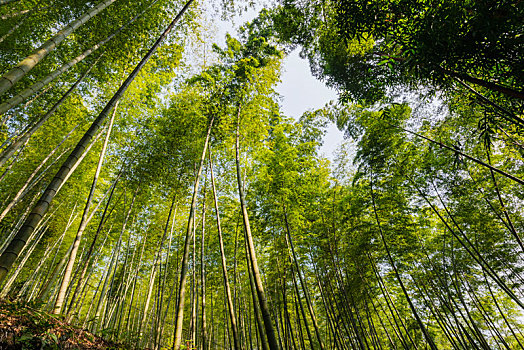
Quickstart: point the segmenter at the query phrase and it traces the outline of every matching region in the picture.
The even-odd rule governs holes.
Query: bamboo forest
[[[524,1],[516,0],[123,0],[0,0],[0,349],[231,349],[235,350],[524,349],[524,35]],[[286,112],[286,95],[280,92],[281,83],[300,93],[300,116]],[[312,109],[309,100],[324,93],[302,83],[306,77],[334,95]],[[306,67],[296,80],[286,80],[292,54]]]

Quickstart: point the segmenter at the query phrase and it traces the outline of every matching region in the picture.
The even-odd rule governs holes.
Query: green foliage
[[[17,345],[56,348],[80,334],[87,343],[103,342],[92,334],[123,343],[124,348],[170,348],[174,331],[173,315],[179,291],[180,261],[194,181],[208,127],[212,121],[209,158],[213,163],[227,268],[243,348],[259,347],[251,286],[239,205],[234,151],[237,126],[240,134],[240,169],[255,246],[272,320],[284,348],[319,348],[319,335],[326,349],[365,348],[427,348],[421,322],[439,349],[517,348],[523,344],[520,292],[523,272],[520,233],[524,227],[522,186],[480,164],[466,159],[465,154],[519,178],[524,178],[522,135],[520,129],[521,103],[486,87],[477,89],[489,102],[464,87],[455,90],[449,71],[459,72],[521,90],[521,4],[513,2],[342,1],[283,1],[243,26],[237,36],[227,35],[224,46],[213,45],[211,64],[200,67],[190,62],[196,56],[187,49],[203,30],[200,9],[190,11],[129,88],[115,112],[116,121],[98,183],[63,312],[70,322],[94,333],[82,332],[45,313],[52,310],[56,293],[96,167],[104,132],[51,204],[51,208],[10,273],[2,291],[17,303],[2,302],[0,314],[23,325],[16,332]],[[74,33],[12,90],[15,94],[106,37],[139,13],[145,12],[100,50],[63,74],[50,89],[26,105],[20,105],[2,117],[1,141],[7,143],[39,119],[103,51],[93,71],[17,154],[0,169],[0,206],[3,210],[49,153],[73,130],[31,181],[31,187],[0,223],[3,241],[8,241],[85,130],[182,4],[168,1],[117,1]],[[207,158],[198,195],[189,265],[183,348],[203,348],[201,268],[205,270],[207,340],[212,347],[231,347],[229,319]],[[0,6],[0,37],[19,24],[12,34],[0,41],[0,69],[7,70],[36,45],[94,5],[87,1],[57,2],[22,0]],[[306,112],[298,121],[282,115],[276,91],[284,52],[298,47],[310,63],[314,75],[339,91],[340,100],[319,110]],[[346,144],[332,163],[318,155],[329,123],[334,123],[346,134]],[[426,115],[420,95],[404,97],[405,88],[429,88],[445,108],[441,116]],[[233,2],[219,2],[230,12]],[[36,10],[19,15],[15,11],[32,8]]]

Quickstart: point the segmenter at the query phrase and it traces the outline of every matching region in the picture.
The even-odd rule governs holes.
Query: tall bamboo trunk
[[[198,293],[197,286],[198,282],[196,278],[196,271],[197,273],[196,264],[196,253],[197,255],[196,246],[196,214],[194,217],[193,231],[192,238],[192,268],[191,291],[191,318],[190,325],[191,343],[191,347],[197,347],[196,339],[197,337],[197,321],[198,305]]]
[[[59,245],[52,261],[49,267],[49,270],[44,280],[45,282],[40,289],[39,293],[37,298],[42,301],[46,300],[54,281],[58,278],[58,274],[60,270],[66,262],[66,258],[72,248],[71,244],[65,256],[55,265],[54,264],[58,255],[60,247]],[[62,234],[64,236],[71,225],[76,218],[75,212],[76,208],[76,203],[71,212],[70,216]],[[51,267],[54,265],[54,267],[51,271]]]
[[[1,77],[0,78],[0,96],[2,95],[12,87],[43,59],[63,41],[67,37],[77,29],[110,5],[117,0],[104,0],[77,19],[71,22],[60,30],[58,33],[44,43],[31,54],[20,62],[8,72]]]
[[[493,338],[498,339],[501,344],[507,349],[510,350],[509,345],[502,335],[494,321],[493,318],[483,305],[474,289],[464,276],[459,276],[463,283],[469,287],[466,289],[470,297],[474,302],[474,304],[479,311],[481,315],[488,327]]]
[[[170,261],[173,239],[174,226],[177,214],[178,208],[178,203],[177,203],[174,214],[172,218],[170,233],[168,249],[166,256],[166,266],[164,270],[163,285],[163,289],[164,291],[167,284],[168,271],[172,271],[170,275],[177,276],[178,274],[178,270],[176,266],[173,270],[170,265]],[[157,343],[161,343],[160,339],[163,333],[164,327],[169,313],[171,302],[175,294],[177,287],[173,286],[170,291],[165,308],[165,311],[162,318],[160,322],[159,329],[157,337],[158,338]],[[174,283],[176,285],[176,278]],[[177,247],[178,245],[178,239],[177,241]],[[161,302],[163,300],[161,296]]]
[[[136,244],[132,245],[131,242],[131,235],[130,235],[126,244],[127,248],[125,259],[123,265],[123,273],[120,279],[115,300],[112,307],[112,317],[107,321],[106,328],[112,329],[117,332],[110,339],[117,341],[120,339],[120,329],[124,306],[131,283],[132,276],[131,271],[135,259],[137,248]],[[133,251],[130,262],[128,260],[129,254],[131,250],[131,246]]]
[[[259,303],[269,346],[271,350],[278,350],[279,348],[272,323],[266,297],[261,279],[253,240],[251,232],[248,214],[243,190],[240,166],[240,152],[239,148],[240,128],[240,115],[241,107],[239,104],[238,109],[237,120],[236,141],[235,145],[236,155],[236,166],[238,189],[242,214],[248,250],[251,261],[251,266],[257,293]]]
[[[244,240],[246,255],[247,273],[249,279],[253,309],[254,313],[254,319],[256,324],[255,333],[255,340],[257,340],[256,336],[257,332],[260,337],[260,341],[262,350],[269,350],[269,347],[267,339],[265,335],[264,324],[261,313],[259,304],[257,300],[256,287],[252,271],[253,271],[251,264],[252,261],[250,255],[247,243],[247,239]],[[250,328],[249,336],[250,334],[250,344],[252,349],[252,333]]]
[[[4,165],[7,160],[11,158],[16,151],[21,148],[40,127],[47,121],[67,98],[78,86],[84,79],[89,73],[99,60],[97,58],[93,63],[66,92],[37,122],[33,124],[28,126],[22,133],[22,134],[0,153],[0,167]]]
[[[60,265],[56,267],[53,271],[52,275],[52,280],[47,280],[45,284],[45,288],[42,288],[39,294],[39,299],[47,299],[48,294],[50,291],[48,287],[52,286],[58,276],[59,269],[61,269],[65,263],[66,259],[69,255],[73,246],[71,245],[68,251],[61,261],[60,260]],[[91,148],[98,139],[101,134],[100,133],[95,136],[95,138],[92,143],[90,143],[80,157],[72,167],[72,172],[80,164]],[[66,231],[72,223],[73,222],[67,222]],[[59,187],[55,194],[60,191],[61,187]],[[68,174],[65,180],[72,174],[70,173]],[[88,222],[92,217],[90,215]],[[12,242],[9,242],[10,245]],[[10,247],[8,246],[6,249]],[[76,203],[75,206],[76,209]]]
[[[12,228],[9,234],[4,235],[1,239],[3,242],[0,246],[0,254],[3,252],[16,233],[23,223],[25,219],[29,213],[31,207],[37,200],[39,195],[38,191],[29,203],[28,206],[24,212],[19,215],[19,217],[13,227],[11,224]]]
[[[17,298],[19,299],[25,292],[24,287],[26,290],[30,289],[29,295],[25,297],[25,301],[29,303],[32,299],[32,296],[36,290],[42,277],[45,273],[39,273],[41,269],[45,266],[50,256],[52,251],[59,245],[60,245],[65,234],[64,232],[51,246],[51,243],[45,251],[41,260],[37,267],[33,273],[33,278],[27,281],[26,284],[19,293]],[[33,286],[29,287],[30,283]]]
[[[120,258],[122,242],[122,239],[125,232],[134,207],[135,201],[140,190],[140,183],[134,191],[131,203],[123,222],[117,246],[114,268],[114,270],[108,290],[114,290],[115,283],[119,283],[115,294],[114,303],[110,304],[110,300],[107,300],[105,307],[106,312],[101,313],[102,316],[98,326],[102,326],[107,329],[106,322],[111,322],[111,318],[106,316],[112,316],[112,313],[118,305],[118,300],[120,296],[120,292],[123,288],[124,281],[126,275],[125,271],[127,267],[127,262],[131,245],[129,235],[126,244],[126,251],[123,264],[117,264]],[[120,265],[124,272],[117,282],[114,281]],[[110,313],[106,311],[110,309]]]
[[[107,104],[88,130],[84,135],[47,188],[25,223],[0,257],[0,282],[3,281],[9,270],[21,251],[34,228],[42,218],[43,215],[47,212],[52,201],[65,179],[69,174],[72,167],[80,156],[109,114],[109,113],[122,96],[132,82],[160,45],[194,0],[189,0],[176,16],[170,24],[139,63]],[[103,3],[109,3],[115,0],[107,0]]]
[[[519,245],[522,251],[524,252],[524,244],[521,239],[515,228],[513,223],[509,215],[501,195],[499,187],[493,170],[490,168],[490,173],[492,181],[496,191],[497,197],[501,206],[501,210],[503,214],[506,219],[508,228],[510,229],[510,233],[512,234]],[[487,155],[488,162],[491,166],[491,158],[488,150]]]
[[[454,147],[449,146],[439,141],[434,140],[430,138],[420,134],[398,126],[393,126],[399,129],[415,136],[423,139],[439,146],[462,156],[467,159],[472,161],[503,176],[510,179],[515,182],[519,183],[520,185],[524,185],[524,180],[521,179],[515,176],[510,174],[490,165],[490,164],[486,163],[481,160],[471,156],[461,151]]]
[[[14,25],[1,37],[0,38],[0,43],[1,43],[16,31],[26,20],[29,16],[29,11],[27,12],[25,12],[23,18],[19,19],[19,21]],[[7,19],[5,18],[0,18],[3,19]]]
[[[182,339],[183,321],[185,298],[185,292],[187,280],[187,276],[189,253],[193,230],[193,225],[200,179],[202,172],[214,119],[214,115],[210,120],[203,148],[202,155],[200,161],[195,180],[190,210],[186,232],[182,260],[180,270],[179,294],[178,295],[175,311],[176,316],[175,316],[174,339],[172,349],[179,350],[181,345]]]
[[[22,154],[23,150],[27,144],[27,141],[21,145],[20,150],[16,155],[12,161],[10,163],[4,170],[2,174],[0,176],[0,181],[1,183],[10,172],[13,166],[15,165]],[[0,127],[2,127],[1,124]]]
[[[88,284],[91,278],[95,274],[95,269],[91,268],[85,278],[86,279],[78,282],[83,282],[78,285],[77,289],[81,291],[74,291],[80,294],[75,294],[73,299],[72,297],[68,311],[67,320],[71,322],[79,319],[80,312],[79,312],[82,308],[86,298]],[[100,252],[94,256],[92,266],[97,266],[97,264],[102,255]],[[109,228],[100,246],[104,247],[110,232],[112,228]],[[73,310],[78,311],[72,315]],[[92,300],[94,300],[96,293],[93,296]]]
[[[404,341],[403,337],[398,333],[402,331],[398,328],[398,324],[393,325],[384,308],[381,302],[379,305],[383,313],[383,317],[381,317],[378,309],[377,309],[373,300],[376,297],[372,290],[370,290],[372,285],[367,280],[365,276],[363,271],[358,267],[359,274],[360,278],[365,282],[365,291],[368,298],[373,308],[373,310],[377,316],[384,331],[387,337],[390,342],[392,347],[396,348],[392,339],[383,321],[383,318],[387,318],[386,319],[400,341],[404,349],[408,349],[408,347]]]
[[[21,0],[0,0],[0,6],[13,2],[19,1]]]
[[[90,190],[76,236],[73,243],[73,248],[70,254],[63,278],[55,304],[53,313],[58,315],[61,311],[69,284],[71,276],[82,237],[84,231],[87,225],[88,216],[98,179],[104,160],[107,147],[110,137],[116,113],[118,106],[118,102],[116,103],[110,120],[106,136],[100,152],[99,158],[97,166]]]
[[[204,192],[202,208],[202,220],[201,243],[201,249],[200,270],[200,274],[201,300],[201,319],[202,317],[201,326],[201,344],[200,349],[207,350],[207,341],[208,333],[207,335],[206,312],[206,280],[205,257],[205,227],[206,205],[206,198],[205,191],[206,187],[204,187]]]
[[[1,104],[0,105],[0,115],[15,107],[22,102],[39,91],[58,77],[73,67],[78,63],[82,61],[107,43],[131,24],[143,14],[159,0],[155,0],[148,5],[145,9],[105,38],[70,61],[60,66],[60,67],[29,87],[25,89]]]
[[[400,339],[406,349],[412,346],[416,349],[416,345],[410,334],[408,329],[403,320],[389,292],[384,280],[380,274],[377,267],[374,262],[370,253],[367,254],[369,261],[374,273],[378,280],[380,289],[386,301],[386,304],[389,310],[397,329],[398,329]],[[403,328],[408,338],[411,345],[409,345],[402,335],[402,330]],[[400,322],[400,327],[398,323],[398,322]],[[397,319],[399,320],[397,323]]]
[[[291,268],[293,287],[294,285],[295,304],[298,323],[297,327],[300,333],[300,341],[303,349],[305,346],[303,340],[302,329],[300,323],[300,314],[302,317],[308,338],[310,348],[314,348],[313,344],[314,344],[312,336],[309,327],[302,300],[300,296],[295,274],[295,270],[293,267]]]
[[[17,204],[20,199],[25,195],[26,191],[30,185],[32,180],[33,180],[40,170],[53,155],[59,148],[68,138],[71,134],[73,130],[67,134],[59,144],[45,157],[28,178],[24,184],[16,194],[15,196],[6,207],[0,214],[0,223],[12,208],[13,206]]]
[[[338,330],[335,325],[333,319],[331,315],[330,304],[325,295],[320,279],[320,275],[315,264],[313,263],[314,270],[317,284],[319,289],[321,299],[322,299],[327,320],[330,330],[333,335],[334,341],[333,341],[335,348],[343,348],[343,345],[340,343],[339,338]],[[314,261],[312,256],[310,260]]]
[[[164,277],[166,271],[162,272],[162,252],[163,248],[169,229],[169,225],[173,213],[173,209],[175,205],[176,199],[176,195],[174,195],[172,199],[168,216],[166,222],[164,226],[163,234],[159,245],[158,250],[155,256],[154,268],[158,265],[159,272],[158,275],[159,275],[157,287],[157,295],[156,300],[157,306],[154,319],[154,322],[152,322],[152,330],[154,342],[154,349],[158,349],[161,339],[161,330],[160,332],[161,325],[163,304],[163,300],[165,281]],[[176,209],[175,211],[175,217],[176,215]],[[172,230],[170,232],[172,235]]]
[[[440,71],[449,76],[465,80],[466,81],[483,87],[494,92],[498,92],[511,97],[519,99],[524,100],[524,92],[505,86],[471,76],[468,74],[447,69],[440,67],[438,67]]]
[[[374,213],[381,239],[386,250],[389,261],[392,266],[394,270],[395,275],[407,300],[411,310],[427,342],[432,350],[436,350],[438,349],[434,342],[432,337],[429,334],[416,309],[407,291],[394,262],[392,257],[387,243],[383,234],[377,211],[375,202],[375,198],[374,194],[373,187],[371,187],[371,193],[373,208]]]
[[[136,288],[139,276],[140,268],[142,264],[142,261],[147,240],[147,235],[144,231],[141,241],[141,250],[135,267],[134,265],[134,271],[131,275],[132,275],[132,284],[131,295],[128,307],[126,319],[126,332],[129,332],[132,326],[131,323],[132,318],[131,317],[131,313],[133,309],[138,309],[134,306],[135,294]]]
[[[0,297],[5,298],[8,293],[9,293],[12,286],[17,277],[34,250],[47,229],[47,227],[42,226],[35,232],[37,237],[32,237],[31,244],[25,252],[24,250],[24,256],[15,270],[7,281],[3,287],[1,294],[0,292]]]
[[[39,7],[36,6],[30,9],[22,10],[19,10],[21,11],[5,14],[0,16],[0,19],[4,20],[24,15],[32,14],[35,13],[49,9],[49,8],[53,6],[49,6]]]
[[[311,300],[307,286],[302,276],[301,270],[298,261],[297,256],[295,251],[288,220],[286,207],[284,205],[284,217],[286,228],[287,239],[292,255],[293,260],[295,265],[301,286],[305,296],[309,313],[312,320],[315,331],[316,336],[320,349],[323,350],[324,348],[321,336],[319,327],[316,318]]]
[[[467,252],[482,268],[513,301],[520,307],[524,309],[524,304],[508,286],[506,282],[502,279],[492,267],[484,258],[483,256],[459,226],[454,217],[449,211],[437,190],[436,193],[440,201],[453,224],[457,229],[457,233],[444,218],[434,205],[414,182],[411,178],[408,177],[420,195],[428,204],[432,210],[437,216],[439,219],[451,233],[453,237],[457,239],[461,245]]]
[[[96,325],[93,328],[95,331],[104,326],[109,313],[104,311],[108,311],[110,307],[109,300],[105,300],[109,290],[112,290],[115,282],[115,277],[117,274],[119,265],[118,262],[120,258],[123,239],[124,234],[136,200],[140,187],[139,183],[133,194],[131,202],[123,221],[118,240],[115,247],[110,261],[108,270],[97,306],[95,317],[97,321]],[[127,243],[126,248],[129,249],[129,240]],[[126,261],[128,256],[126,253]],[[125,266],[125,262],[121,266]]]
[[[113,197],[114,191],[118,182],[120,178],[121,173],[119,173],[109,190],[109,197],[107,202],[104,208],[97,230],[89,248],[86,254],[82,267],[78,280],[76,281],[76,285],[66,312],[68,316],[76,300],[79,291],[82,287],[83,282],[94,250],[95,245],[98,239],[100,233],[105,222],[108,209]]]
[[[97,325],[99,321],[101,310],[103,306],[107,286],[112,270],[114,260],[120,245],[120,239],[114,245],[111,251],[110,260],[103,272],[100,279],[88,311],[86,315],[85,323],[92,322],[89,328],[93,331],[96,331]],[[92,307],[96,305],[93,318],[90,317]],[[95,299],[98,295],[98,300],[95,304]],[[83,328],[85,328],[85,324],[84,324]]]
[[[310,348],[314,347],[313,346],[313,339],[309,330],[305,317],[305,313],[302,302],[298,295],[298,289],[296,279],[293,275],[294,294],[293,292],[293,303],[295,307],[294,321],[295,327],[298,331],[298,338],[301,350],[306,350],[305,339],[303,332],[302,325],[302,320],[306,329]],[[294,271],[291,273],[294,274]]]
[[[507,109],[496,103],[491,99],[488,98],[474,89],[463,81],[457,77],[454,77],[455,80],[464,87],[471,92],[480,100],[480,104],[489,105],[494,108],[498,110],[498,115],[513,124],[524,126],[524,120],[516,115],[516,114],[509,111]]]
[[[235,309],[233,303],[229,281],[228,277],[227,266],[224,247],[220,218],[218,204],[218,200],[215,183],[212,160],[210,155],[209,159],[211,179],[212,189],[216,216],[217,230],[219,241],[219,245],[221,257],[222,271],[223,276],[229,315],[233,337],[234,350],[241,350],[241,346],[238,332],[237,323],[235,315]]]
[[[87,310],[85,314],[84,319],[82,323],[82,328],[86,328],[88,322],[94,323],[92,318],[91,320],[91,312],[96,303],[95,301],[99,294],[100,287],[104,281],[104,277],[108,272],[109,268],[109,264],[105,263],[101,273],[101,277],[98,281],[97,285],[91,297],[91,301]],[[87,290],[85,290],[86,294],[82,289],[79,299],[81,299],[80,305],[77,309],[81,309],[86,298]],[[94,269],[91,269],[90,273],[87,277],[86,281],[89,281],[91,276],[94,272]],[[104,245],[106,241],[112,228],[112,225],[106,234],[106,238],[103,243]],[[110,248],[111,254],[110,259],[112,259],[113,251],[114,253],[114,248]],[[96,263],[101,254],[97,254],[97,258],[95,260]],[[84,286],[84,289],[87,289],[87,282]],[[80,319],[78,313],[76,319]]]

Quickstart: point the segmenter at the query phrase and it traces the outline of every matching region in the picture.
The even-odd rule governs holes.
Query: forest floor
[[[70,325],[59,317],[40,311],[33,305],[27,305],[6,300],[0,300],[0,350],[15,349],[123,349],[123,346],[105,340],[85,330]]]

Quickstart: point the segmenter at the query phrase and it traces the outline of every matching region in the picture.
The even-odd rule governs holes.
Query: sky
[[[277,92],[283,97],[280,103],[284,115],[290,116],[298,119],[304,112],[321,108],[330,101],[337,99],[337,94],[335,90],[330,89],[312,75],[307,60],[300,58],[299,54],[299,50],[295,50],[285,58],[282,71],[281,81],[276,88]],[[214,40],[221,45],[225,44],[225,33],[235,33],[237,28],[245,22],[251,20],[256,16],[258,11],[251,8],[239,17],[231,19],[228,21],[216,21],[217,27]],[[323,145],[320,149],[320,153],[329,159],[333,161],[333,153],[343,141],[343,133],[338,130],[333,123],[328,129],[323,141]]]
[[[298,49],[285,58],[281,78],[281,82],[276,88],[277,92],[282,96],[281,107],[284,114],[298,119],[305,111],[319,109],[323,107],[329,101],[338,99],[336,91],[328,88],[323,83],[312,76],[307,60],[300,58]],[[333,159],[332,155],[335,150],[343,140],[343,134],[333,123],[328,129],[323,141],[324,142],[320,150],[321,154],[331,160]]]

